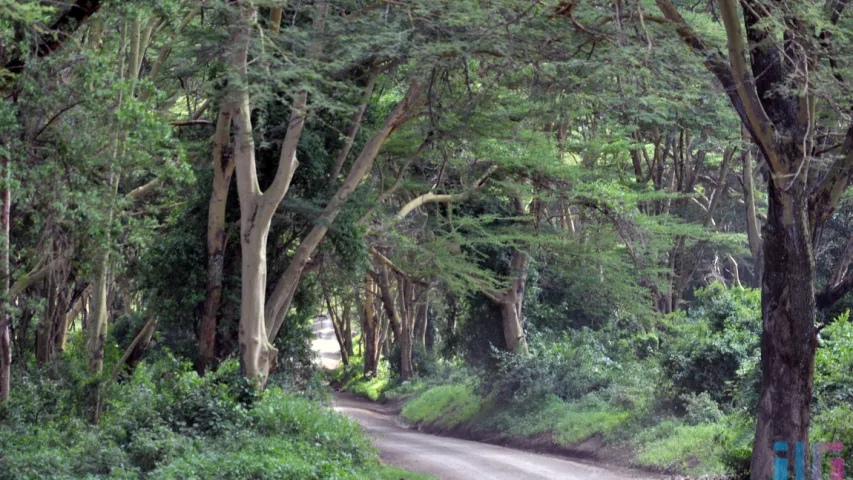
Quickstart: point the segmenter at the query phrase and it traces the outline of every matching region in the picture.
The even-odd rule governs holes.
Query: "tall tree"
[[[833,87],[819,87],[819,79],[843,78],[830,72],[837,63],[832,47],[833,34],[847,2],[829,1],[824,10],[811,3],[746,1],[722,0],[718,2],[727,42],[727,55],[708,45],[687,22],[670,0],[656,0],[661,12],[675,27],[680,38],[703,59],[705,66],[719,81],[769,169],[767,221],[763,228],[762,243],[763,256],[761,369],[763,373],[750,477],[757,480],[773,476],[774,456],[773,446],[776,441],[808,443],[816,345],[815,312],[815,245],[819,242],[824,225],[835,209],[853,174],[853,125],[844,126],[844,118],[828,113],[833,107]],[[819,135],[843,129],[848,130],[844,142],[831,156],[822,152]],[[795,469],[794,448],[788,451],[790,470]]]

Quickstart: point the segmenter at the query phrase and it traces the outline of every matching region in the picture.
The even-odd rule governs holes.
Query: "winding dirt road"
[[[347,394],[339,394],[335,402],[335,409],[353,418],[374,440],[374,444],[379,450],[383,462],[410,470],[434,475],[443,480],[618,480],[656,477],[628,471],[618,471],[576,462],[561,458],[527,452],[488,444],[426,434],[405,428],[398,424],[395,412],[363,399]],[[313,346],[323,366],[332,369],[340,358],[331,322],[328,317],[317,317],[314,326],[315,341]]]

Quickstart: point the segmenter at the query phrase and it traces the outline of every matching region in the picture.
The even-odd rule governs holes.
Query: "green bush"
[[[139,365],[126,382],[113,384],[104,395],[105,401],[99,426],[92,426],[78,414],[63,407],[58,409],[62,414],[38,413],[31,403],[65,405],[67,398],[42,394],[49,384],[39,381],[17,384],[9,401],[3,405],[0,423],[0,478],[14,480],[49,478],[68,479],[88,478],[213,479],[298,479],[423,478],[380,466],[374,448],[355,423],[310,399],[274,386],[268,387],[262,398],[239,374],[236,361],[224,362],[217,371],[200,378],[187,362],[180,362],[167,354],[155,363]]]
[[[710,396],[707,392],[696,394],[691,392],[681,396],[685,406],[685,421],[690,425],[696,425],[704,423],[714,423],[718,422],[723,418],[723,414],[716,402]]]
[[[681,310],[670,317],[665,327],[667,334],[662,342],[662,366],[667,378],[675,387],[677,395],[707,392],[714,401],[722,405],[732,403],[735,391],[757,387],[740,380],[751,375],[742,367],[758,365],[752,360],[758,357],[759,335],[761,327],[760,312],[760,296],[758,290],[728,288],[715,282],[705,289],[696,290],[696,303],[686,314]]]
[[[499,400],[526,402],[552,394],[566,400],[579,398],[584,394],[604,388],[611,383],[610,375],[615,364],[591,330],[585,329],[570,335],[565,334],[559,341],[547,341],[533,336],[530,341],[531,354],[527,356],[517,355],[494,349],[493,354],[497,361],[498,369],[493,379],[492,389]]]

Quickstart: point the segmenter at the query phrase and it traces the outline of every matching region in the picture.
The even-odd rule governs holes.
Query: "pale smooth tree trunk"
[[[292,105],[289,123],[281,149],[278,168],[272,183],[266,191],[262,192],[258,183],[251,117],[251,106],[248,90],[248,52],[252,28],[257,13],[250,4],[238,4],[239,18],[233,18],[230,25],[231,35],[229,44],[228,63],[231,74],[235,76],[230,85],[229,95],[233,104],[234,156],[241,215],[240,235],[242,256],[241,316],[238,334],[241,369],[245,377],[258,381],[262,388],[277,363],[277,350],[272,346],[264,316],[266,281],[266,248],[271,219],[288,190],[298,162],[296,158],[298,142],[304,127],[308,92],[298,92]],[[324,2],[320,2],[315,20],[315,30],[321,38],[324,28],[326,7]],[[312,48],[312,55],[318,55],[318,39]]]
[[[425,87],[417,80],[412,80],[404,97],[386,118],[382,126],[370,139],[364,147],[355,161],[346,179],[318,217],[314,227],[302,240],[285,272],[277,280],[275,288],[268,301],[265,315],[270,339],[274,339],[283,324],[293,298],[299,280],[311,256],[324,237],[330,226],[351,194],[369,171],[382,146],[391,134],[410,119],[413,112],[420,105]]]
[[[523,302],[528,274],[529,258],[526,254],[513,247],[513,256],[510,269],[511,274],[510,285],[505,291],[489,290],[482,292],[500,308],[503,332],[507,351],[518,354],[527,355],[529,351],[523,326]]]
[[[523,312],[523,304],[528,275],[530,260],[527,254],[516,247],[512,247],[512,258],[509,271],[510,276],[508,289],[502,291],[486,290],[482,292],[490,299],[497,304],[501,312],[503,332],[507,350],[513,353],[527,355],[529,351],[523,325],[524,321]],[[523,203],[518,196],[514,198],[516,214],[523,217],[526,213]],[[537,221],[541,212],[542,202],[534,199],[533,206],[533,213]]]
[[[0,242],[0,268],[2,268],[3,282],[2,315],[0,319],[0,402],[7,400],[10,393],[11,370],[12,354],[10,330],[11,317],[10,312],[10,272],[10,232],[11,178],[8,158],[4,157],[0,160],[4,184],[0,193],[0,200],[2,204],[0,208],[0,230],[2,230],[2,238]]]
[[[99,247],[96,253],[95,279],[93,283],[92,308],[92,314],[89,318],[87,351],[90,373],[97,375],[103,371],[104,350],[108,327],[109,249],[110,236],[108,232],[104,246]],[[107,194],[108,209],[107,222],[108,230],[112,223],[114,212],[114,199],[119,180],[117,174],[112,173],[109,180],[110,190]]]

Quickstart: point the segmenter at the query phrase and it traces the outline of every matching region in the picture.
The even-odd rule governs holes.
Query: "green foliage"
[[[662,343],[662,365],[667,376],[680,394],[690,393],[699,394],[707,392],[713,400],[721,404],[732,402],[734,391],[747,389],[753,386],[741,380],[750,376],[750,371],[744,371],[744,366],[755,366],[754,360],[758,357],[758,337],[760,330],[759,291],[734,288],[726,288],[719,284],[712,284],[708,288],[696,291],[696,304],[688,313],[678,312],[672,315],[665,324],[666,336]]]
[[[695,475],[717,474],[726,469],[720,460],[718,440],[724,429],[720,424],[708,423],[696,425],[685,425],[674,422],[663,422],[647,433],[647,438],[657,438],[644,444],[636,459],[638,465],[669,471],[685,471]]]
[[[846,311],[820,332],[818,349],[815,364],[815,378],[814,383],[815,395],[821,407],[828,407],[850,403],[853,398],[853,325],[849,317],[849,311]]]
[[[219,479],[253,478],[262,479],[319,479],[399,478],[400,471],[380,466],[369,440],[352,421],[309,399],[274,387],[268,388],[262,397],[239,375],[236,361],[225,362],[218,370],[202,378],[189,368],[191,364],[166,356],[154,364],[140,364],[126,383],[115,384],[112,388],[99,425],[93,427],[61,405],[50,406],[56,400],[44,394],[38,385],[21,384],[0,412],[0,477],[12,480],[44,478],[127,478],[180,479],[192,478]],[[55,414],[51,416],[31,417],[33,406]]]
[[[716,423],[723,419],[723,413],[716,402],[710,396],[707,391],[699,394],[691,393],[683,394],[681,398],[684,403],[685,414],[684,419],[690,425],[697,425],[705,423]]]
[[[570,335],[566,333],[560,340],[549,342],[540,341],[534,337],[529,338],[531,356],[514,355],[497,349],[493,351],[498,363],[498,368],[493,380],[492,387],[499,400],[525,402],[538,399],[551,394],[565,400],[576,399],[587,393],[604,388],[610,383],[609,373],[614,370],[613,360],[608,357],[603,347],[589,330],[583,330]]]

